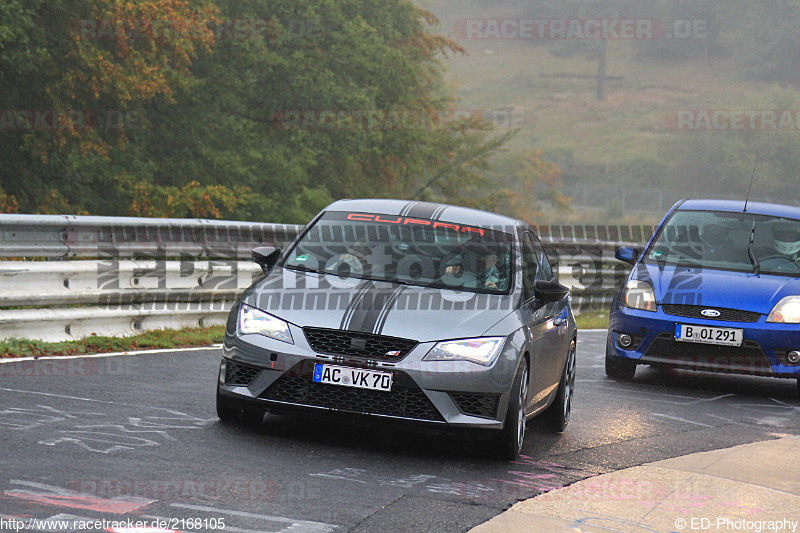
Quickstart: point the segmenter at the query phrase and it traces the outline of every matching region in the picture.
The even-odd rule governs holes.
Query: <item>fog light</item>
[[[632,345],[633,341],[632,337],[630,335],[626,334],[621,334],[618,338],[619,345],[624,348],[628,348]]]
[[[790,364],[797,364],[800,360],[800,352],[798,351],[791,351],[787,353],[787,358]]]

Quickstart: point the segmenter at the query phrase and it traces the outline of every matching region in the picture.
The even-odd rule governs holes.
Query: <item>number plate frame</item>
[[[315,363],[312,381],[318,383],[385,392],[390,392],[393,384],[393,374],[389,372],[370,370],[361,368],[349,367],[319,363]]]
[[[674,337],[676,341],[716,345],[731,346],[737,347],[742,345],[744,329],[734,328],[723,328],[711,326],[704,326],[693,324],[675,324]]]

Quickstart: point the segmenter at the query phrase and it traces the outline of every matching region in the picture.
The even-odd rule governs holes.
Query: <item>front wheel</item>
[[[575,341],[571,341],[567,358],[557,392],[555,400],[548,410],[552,429],[556,432],[563,432],[567,426],[570,418],[572,401],[574,396],[575,381],[576,373],[576,348]]]
[[[524,439],[526,424],[526,416],[525,409],[527,404],[529,373],[527,360],[523,359],[519,369],[516,374],[512,388],[508,409],[503,428],[495,440],[494,445],[496,450],[501,458],[511,461],[515,460],[521,451]]]

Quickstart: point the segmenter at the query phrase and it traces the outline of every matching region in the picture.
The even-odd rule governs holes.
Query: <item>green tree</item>
[[[442,55],[463,52],[457,44],[436,34],[437,19],[407,0],[388,0],[379,4],[365,0],[149,0],[138,2],[87,0],[31,0],[24,9],[14,0],[4,8],[13,22],[0,24],[0,91],[9,110],[40,109],[94,110],[98,116],[90,127],[69,127],[62,131],[0,131],[0,154],[6,163],[0,171],[5,194],[19,201],[20,211],[63,210],[96,214],[143,214],[168,216],[222,216],[301,223],[333,198],[361,196],[444,199],[482,205],[486,184],[479,179],[488,159],[511,134],[495,135],[475,116],[462,119],[442,79]],[[298,114],[320,118],[325,111],[352,116],[367,113],[382,117],[377,127],[362,121],[343,128],[288,120]],[[111,128],[101,110],[117,111],[119,120]],[[401,119],[421,115],[434,118],[411,126]]]

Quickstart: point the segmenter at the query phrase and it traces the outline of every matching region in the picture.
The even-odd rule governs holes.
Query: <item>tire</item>
[[[576,374],[576,348],[575,341],[571,341],[566,363],[564,368],[554,402],[547,410],[546,415],[549,419],[552,430],[559,433],[564,431],[568,424],[570,418],[572,402],[574,395],[575,380]]]
[[[637,365],[635,361],[622,358],[612,358],[607,350],[605,360],[605,371],[607,376],[613,379],[630,380],[634,377]]]
[[[797,381],[797,390],[799,397],[800,395],[800,378],[798,378]]]
[[[516,460],[521,450],[524,439],[526,425],[525,406],[527,402],[529,370],[527,360],[523,359],[513,383],[509,404],[503,428],[493,443],[493,447],[500,458],[510,461]]]

